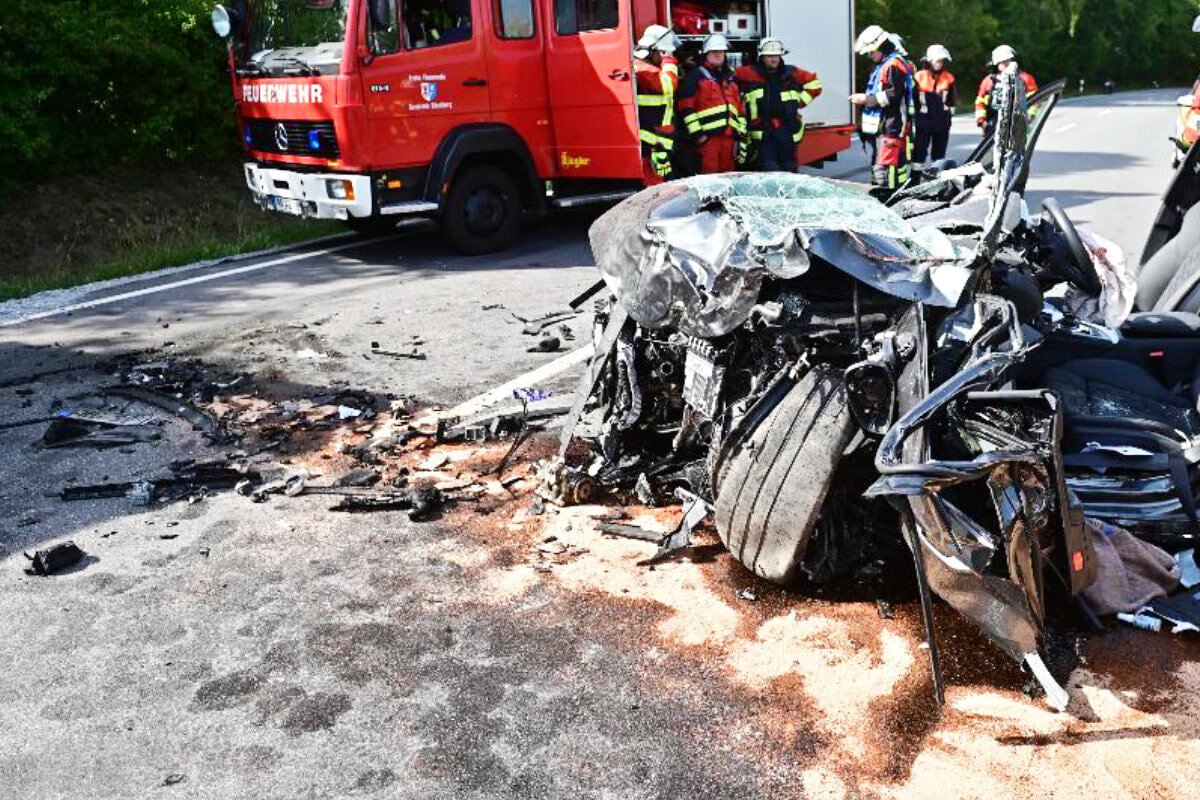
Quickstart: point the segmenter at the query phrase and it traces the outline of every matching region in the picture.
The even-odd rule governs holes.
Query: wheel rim
[[[507,204],[505,195],[494,187],[487,186],[474,189],[467,197],[464,212],[466,226],[474,235],[487,236],[498,232],[503,226],[507,211]]]

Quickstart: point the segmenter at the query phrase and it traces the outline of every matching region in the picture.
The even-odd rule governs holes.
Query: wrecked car
[[[1060,81],[1029,101],[1007,75],[997,132],[962,167],[949,163],[888,199],[875,198],[865,186],[786,173],[701,176],[648,189],[605,214],[591,229],[593,252],[612,299],[598,303],[594,358],[582,381],[561,441],[563,457],[577,434],[590,449],[559,467],[561,479],[650,497],[672,491],[688,508],[682,527],[695,523],[697,505],[711,511],[719,537],[734,556],[757,575],[779,583],[832,580],[862,562],[880,535],[902,538],[914,556],[939,700],[941,690],[929,592],[937,593],[1032,673],[1057,708],[1067,701],[1041,655],[1047,618],[1058,609],[1089,616],[1079,596],[1095,576],[1094,556],[1083,533],[1085,509],[1070,491],[1080,479],[1063,460],[1063,446],[1081,435],[1054,386],[1016,383],[1051,339],[1111,341],[1112,329],[1077,316],[1071,303],[1090,299],[1094,319],[1123,316],[1121,285],[1100,273],[1080,233],[1053,199],[1032,216],[1022,197],[1037,139],[1063,89]],[[1046,290],[1066,286],[1071,296],[1052,304]],[[1042,110],[1030,120],[1030,103]]]

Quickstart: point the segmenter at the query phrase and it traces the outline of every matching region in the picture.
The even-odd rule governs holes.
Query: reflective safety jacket
[[[875,97],[878,106],[863,108],[861,125],[863,134],[869,136],[878,135],[896,137],[906,136],[909,132],[908,125],[914,109],[913,100],[914,89],[912,64],[898,52],[893,52],[877,65],[868,81],[865,93]]]
[[[948,71],[935,72],[930,69],[923,69],[916,73],[914,80],[916,100],[916,124],[919,129],[931,132],[948,132],[951,126],[951,109],[958,103],[958,93],[955,76]]]
[[[699,66],[686,74],[679,91],[678,110],[688,135],[693,138],[708,136],[744,137],[747,131],[742,98],[733,72],[726,66],[716,70],[706,66]]]
[[[984,120],[988,126],[994,124],[997,113],[995,109],[998,102],[997,92],[998,88],[998,83],[994,74],[989,74],[981,81],[975,102],[975,113],[976,121]],[[1021,69],[1018,74],[1025,86],[1027,99],[1033,96],[1038,90],[1038,85],[1033,76]],[[1030,115],[1036,113],[1037,108],[1030,108]]]
[[[736,72],[736,78],[742,93],[746,111],[749,134],[752,140],[761,140],[766,129],[786,128],[792,136],[793,141],[798,143],[803,139],[805,128],[802,116],[800,112],[822,93],[823,87],[816,74],[793,66],[781,65],[778,69],[768,71],[760,64],[740,67]]]
[[[672,56],[664,55],[660,67],[641,59],[635,60],[634,67],[640,135],[643,155],[648,155],[655,150],[673,151],[675,139],[676,96],[679,80],[678,61]]]

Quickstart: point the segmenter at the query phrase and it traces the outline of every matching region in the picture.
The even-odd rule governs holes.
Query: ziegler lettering
[[[305,104],[318,104],[323,102],[323,88],[320,84],[294,83],[247,83],[242,85],[242,101],[250,103]]]
[[[563,151],[560,155],[560,166],[564,168],[573,169],[579,169],[590,165],[593,160],[589,157],[572,155]]]

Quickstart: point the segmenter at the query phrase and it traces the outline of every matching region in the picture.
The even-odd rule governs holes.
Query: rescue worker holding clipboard
[[[865,92],[852,94],[849,101],[861,110],[861,136],[872,155],[872,184],[893,192],[908,182],[911,173],[910,156],[912,125],[910,114],[913,96],[913,70],[892,36],[879,25],[871,25],[861,33],[855,44],[856,53],[870,56],[876,65],[868,81]]]

